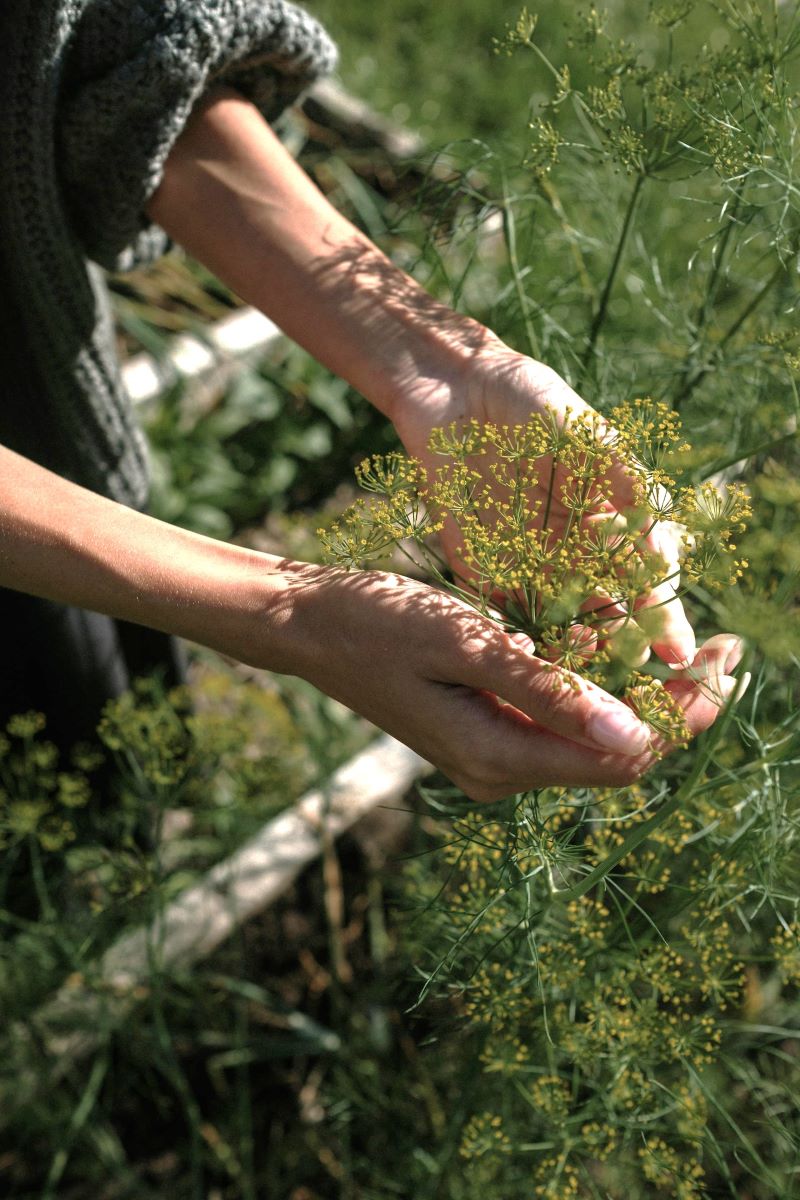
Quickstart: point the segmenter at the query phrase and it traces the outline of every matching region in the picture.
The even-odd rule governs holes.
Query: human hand
[[[409,452],[431,465],[428,442],[432,428],[471,421],[514,426],[549,408],[560,417],[592,411],[554,371],[508,348],[486,328],[439,303],[390,262],[313,187],[254,108],[235,93],[222,90],[198,108],[171,152],[162,181],[147,211],[195,256],[227,281],[241,295],[259,306],[319,359],[347,379],[394,422]],[[678,566],[674,547],[654,530],[641,540],[666,559],[668,579],[642,599],[643,605],[658,606],[663,628],[651,637],[655,651],[671,665],[691,661],[695,646],[693,633],[673,589]],[[453,569],[459,570],[457,533],[451,526],[442,537]],[[621,509],[630,501],[625,473],[620,471],[614,504]],[[556,532],[565,515],[556,503],[546,516]],[[630,614],[605,604],[602,619],[620,617],[630,625]]]
[[[432,478],[441,462],[428,446],[432,429],[453,424],[461,428],[471,421],[498,426],[524,425],[533,414],[550,414],[560,421],[589,418],[600,440],[613,443],[613,431],[552,369],[513,351],[487,333],[475,354],[455,356],[444,370],[425,372],[409,381],[405,401],[392,412],[399,432],[410,454],[421,460]],[[690,663],[695,652],[694,633],[676,593],[679,576],[678,543],[663,522],[643,531],[640,542],[643,549],[659,556],[665,563],[664,577],[636,602],[637,613],[649,608],[659,619],[650,621],[652,647],[663,660],[676,668]],[[530,493],[531,509],[539,508],[538,525],[545,525],[557,541],[575,515],[561,502],[545,460],[540,460],[539,480]],[[584,520],[613,521],[618,514],[636,506],[634,478],[620,459],[610,478],[610,494]],[[595,609],[592,623],[597,625],[602,636],[613,631],[615,622],[630,629],[633,615],[604,594],[586,602],[585,609]],[[470,577],[460,558],[460,534],[454,521],[448,521],[442,533],[442,547],[456,575]],[[485,452],[469,464],[483,475],[499,501],[503,498],[492,473],[497,457]],[[487,511],[481,522],[491,524],[493,515]]]
[[[496,623],[446,593],[401,576],[374,571],[352,572],[297,564],[290,580],[291,635],[293,668],[319,688],[354,709],[431,761],[473,799],[489,802],[517,792],[545,786],[624,786],[633,782],[669,749],[623,704],[593,684],[532,656],[531,644],[507,634]],[[697,681],[688,673],[666,685],[684,714],[689,731],[696,735],[711,724],[737,684],[730,674],[742,651],[737,639],[720,635],[697,653]]]
[[[410,453],[430,463],[428,440],[433,428],[470,421],[523,425],[534,412],[587,412],[587,407],[553,371],[512,351],[482,326],[439,303],[393,264],[339,213],[305,177],[254,107],[235,95],[225,93],[198,108],[171,152],[160,186],[148,205],[149,214],[200,260],[226,280],[242,297],[258,306],[321,361],[352,384],[394,422]],[[437,731],[415,728],[409,703],[400,702],[394,679],[404,679],[405,633],[414,645],[414,622],[406,611],[394,624],[373,599],[349,607],[362,610],[363,626],[351,626],[350,647],[338,663],[310,663],[309,675],[368,715],[422,750]],[[664,628],[652,639],[656,652],[673,665],[693,659],[695,637],[674,592],[675,549],[666,538],[661,546],[670,578],[644,600],[660,606]],[[503,695],[504,682],[463,678],[451,660],[447,685]],[[442,713],[444,747],[431,746],[430,757],[440,763],[449,758],[445,747],[460,736],[455,712]],[[328,608],[321,646],[326,657],[343,613]],[[420,676],[414,693],[428,722],[435,689],[423,687]],[[443,540],[452,565],[458,570],[458,545],[453,529],[446,529]],[[295,671],[291,653],[280,668],[281,652],[272,664],[262,657],[262,665]],[[543,666],[526,656],[524,674],[539,678]],[[625,476],[621,472],[616,506],[626,507]],[[697,728],[711,719],[703,699],[696,715]],[[349,662],[359,663],[364,679],[348,678]],[[381,627],[384,643],[370,647],[369,637]],[[443,644],[448,644],[443,617],[438,623]],[[400,607],[407,584],[395,585]],[[366,677],[378,666],[383,673],[376,682]],[[252,646],[244,644],[241,657],[252,654]],[[391,691],[394,707],[381,697]],[[425,669],[423,654],[416,676]]]

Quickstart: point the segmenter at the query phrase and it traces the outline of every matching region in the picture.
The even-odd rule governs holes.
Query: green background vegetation
[[[749,486],[757,511],[742,548],[751,570],[738,589],[693,592],[692,612],[702,636],[724,626],[747,634],[754,685],[737,713],[648,782],[648,800],[680,793],[691,827],[664,825],[659,839],[631,853],[603,894],[612,917],[582,913],[591,960],[566,1001],[576,1019],[621,969],[648,1018],[627,1065],[648,1056],[655,1085],[676,1079],[658,1058],[661,993],[645,997],[647,955],[680,936],[680,912],[688,896],[730,923],[731,935],[702,968],[745,973],[722,1008],[712,992],[682,999],[691,1020],[710,1015],[722,1041],[711,1062],[690,1064],[719,1103],[688,1133],[635,1097],[633,1115],[605,1104],[611,1049],[563,1049],[524,1006],[538,987],[520,932],[531,920],[507,856],[486,856],[516,829],[514,805],[492,810],[490,828],[441,790],[429,796],[387,857],[361,836],[332,849],[281,903],[191,973],[154,970],[124,1026],[104,1025],[92,1053],[48,1084],[60,1061],[29,1029],[30,1012],[69,977],[90,977],[98,953],[119,932],[137,926],[280,806],[362,742],[364,728],[298,684],[254,690],[217,663],[198,668],[195,718],[148,689],[110,715],[103,752],[118,764],[111,794],[85,758],[60,764],[27,725],[10,734],[2,754],[0,950],[0,1190],[12,1197],[175,1199],[526,1200],[534,1194],[658,1200],[698,1195],[690,1166],[702,1158],[710,1197],[788,1200],[799,1194],[797,921],[798,837],[798,512],[796,267],[800,226],[795,188],[797,6],[757,2],[613,4],[609,38],[593,39],[590,7],[543,1],[532,48],[496,55],[492,43],[517,22],[518,6],[469,0],[456,6],[345,0],[311,5],[342,42],[342,81],[385,113],[423,132],[431,153],[386,180],[358,155],[306,145],[303,161],[343,207],[428,286],[562,372],[597,407],[649,393],[679,408],[695,451],[681,466],[688,481],[730,469]],[[312,558],[318,551],[313,531],[348,503],[355,460],[391,445],[392,434],[364,403],[300,352],[280,351],[203,400],[177,388],[145,414],[156,456],[155,511],[187,526]],[[129,348],[163,349],[167,334],[226,312],[230,296],[181,259],[116,286],[121,335]],[[572,970],[576,916],[554,901],[546,920],[553,962]],[[469,941],[463,882],[478,914],[499,895],[512,932],[500,943],[485,921]],[[663,1176],[643,1179],[637,1163],[643,1137],[671,1139]],[[655,75],[672,69],[673,127],[653,126]],[[608,1164],[592,1153],[586,1113],[612,1127],[620,1151]],[[189,831],[162,847],[157,832],[171,809],[190,813]],[[542,1081],[545,1068],[569,1085],[567,1110]],[[674,871],[665,893],[636,888],[669,865]],[[558,1163],[569,1142],[580,1192]],[[520,1074],[516,1037],[530,1039]],[[540,829],[525,852],[546,853]],[[511,1037],[505,1054],[486,1033]],[[573,798],[593,820],[592,797]]]

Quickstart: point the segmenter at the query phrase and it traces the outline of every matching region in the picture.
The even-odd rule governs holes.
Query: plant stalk
[[[683,385],[673,401],[673,407],[676,411],[692,394],[712,369],[722,350],[761,303],[786,269],[783,263],[779,263],[777,267],[755,294],[739,315],[722,335],[705,365],[699,367],[685,379]]]
[[[607,316],[609,302],[632,226],[642,187],[646,177],[645,173],[638,173],[633,186],[613,258],[599,303],[590,328],[585,349],[581,361],[581,368],[577,384],[579,389],[596,346],[597,340]]]
[[[699,756],[694,766],[684,781],[654,815],[638,827],[579,883],[559,892],[559,896],[566,901],[580,898],[596,885],[604,880],[618,863],[649,837],[652,831],[659,827],[675,812],[692,792],[712,759],[715,748],[729,724],[735,702],[729,701],[726,707],[708,735],[704,753]]]

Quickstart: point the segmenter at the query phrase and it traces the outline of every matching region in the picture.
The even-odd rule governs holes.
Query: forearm
[[[437,302],[387,258],[325,199],[280,143],[258,112],[233,92],[215,96],[196,111],[171,153],[163,180],[149,206],[149,214],[247,300],[272,317],[287,334],[351,384],[391,418],[408,382],[418,390],[426,377],[437,383],[451,364],[454,369],[498,340],[483,327]]]
[[[257,665],[292,670],[299,660],[293,649],[288,583],[296,566],[285,561],[219,542],[160,522],[72,484],[11,451],[0,446],[0,585],[156,628],[245,659],[258,653]]]

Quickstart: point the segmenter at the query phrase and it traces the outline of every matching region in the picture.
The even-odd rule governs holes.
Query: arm
[[[545,668],[521,645],[479,614],[424,584],[379,572],[351,574],[262,555],[171,527],[85,491],[0,447],[0,584],[138,622],[203,643],[258,667],[300,674],[430,758],[473,797],[487,800],[544,784],[625,785],[652,764],[647,731],[624,705],[597,688]],[[391,415],[410,447],[425,442],[430,425],[479,412],[502,357],[512,354],[487,331],[437,304],[392,266],[322,199],[277,144],[254,110],[234,97],[202,107],[173,151],[164,182],[152,201],[151,212],[192,250]],[[523,385],[528,361],[512,355],[516,384],[509,378],[494,394],[521,419],[556,376],[537,374],[539,392]],[[706,689],[678,680],[673,686],[694,733],[711,723],[719,708]],[[702,653],[721,680],[719,696],[735,686],[729,675],[738,651],[732,638]]]
[[[443,769],[468,794],[483,801],[546,784],[623,786],[636,778],[655,761],[647,733],[626,707],[590,684],[554,686],[553,673],[539,669],[527,650],[477,613],[422,583],[378,572],[349,574],[252,552],[167,525],[87,491],[0,447],[0,585],[102,612],[186,637],[261,668],[300,674],[407,743]],[[686,680],[671,684],[694,733],[708,726],[737,682],[728,675],[741,653],[734,638],[717,638],[695,661],[714,677],[718,702],[707,689]]]
[[[353,386],[402,429],[418,403],[410,393],[421,396],[425,380],[433,387],[461,372],[464,364],[502,345],[486,328],[440,304],[395,266],[323,196],[296,163],[255,108],[232,91],[220,89],[196,109],[168,159],[164,176],[148,207],[148,215],[243,297],[275,320],[285,333]]]
[[[284,148],[255,108],[233,91],[221,89],[196,110],[171,153],[162,182],[152,199],[147,212],[185,247],[333,371],[347,380],[394,423],[408,451],[428,463],[428,442],[432,428],[475,418],[481,423],[522,424],[537,410],[588,412],[587,404],[550,368],[513,351],[485,327],[438,302],[395,266],[326,200]],[[685,667],[695,655],[694,633],[669,582],[651,592],[648,602],[658,604],[663,627],[653,647],[667,663]],[[444,529],[443,545],[454,566],[458,561],[458,532],[452,527]],[[624,494],[617,499],[620,508],[631,500]],[[663,551],[653,535],[651,549]]]
[[[257,667],[300,674],[433,760],[472,797],[489,800],[536,785],[626,784],[654,762],[647,732],[625,706],[590,684],[554,686],[554,674],[538,667],[529,652],[476,612],[422,583],[378,572],[350,574],[249,551],[167,525],[87,491],[0,446],[0,585],[103,612],[197,641]],[[700,688],[682,683],[681,701],[695,732],[712,722],[718,708]],[[717,674],[731,667],[736,646],[726,644],[715,659]]]

